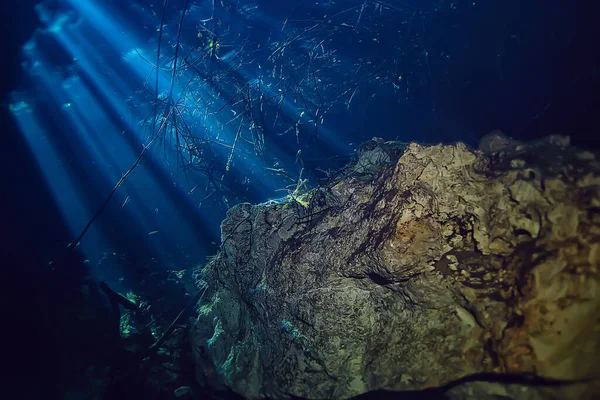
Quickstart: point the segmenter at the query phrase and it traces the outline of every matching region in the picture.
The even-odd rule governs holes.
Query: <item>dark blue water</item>
[[[15,313],[52,315],[37,312],[40,302],[56,302],[55,310],[70,300],[68,294],[86,276],[106,281],[120,291],[141,290],[142,278],[156,271],[189,271],[215,252],[220,242],[219,225],[229,207],[243,201],[260,202],[286,195],[303,178],[315,186],[327,176],[324,172],[342,167],[362,142],[376,136],[389,140],[477,144],[478,139],[496,128],[518,140],[529,140],[556,133],[570,135],[575,146],[599,148],[595,110],[600,102],[599,30],[589,1],[369,1],[225,1],[221,2],[170,0],[163,14],[163,1],[49,1],[2,2],[2,113],[3,140],[1,151],[3,230],[9,295],[30,301]],[[94,222],[74,251],[66,250],[93,218]],[[154,67],[160,39],[161,53],[159,78]],[[115,185],[133,166],[137,166],[112,195]],[[42,348],[52,347],[52,340],[35,342]]]

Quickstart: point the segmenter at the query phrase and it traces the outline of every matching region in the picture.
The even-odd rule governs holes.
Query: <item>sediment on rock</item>
[[[229,388],[248,398],[347,398],[378,389],[407,390],[435,387],[477,373],[519,374],[527,372],[547,379],[588,380],[579,384],[553,386],[548,382],[511,384],[470,385],[479,393],[529,393],[531,400],[549,395],[578,399],[598,395],[600,340],[600,298],[598,269],[600,265],[600,165],[597,154],[570,148],[567,137],[553,136],[532,143],[490,140],[478,151],[461,144],[428,146],[374,140],[365,144],[353,162],[323,186],[258,205],[241,204],[231,209],[221,227],[223,244],[214,259],[198,272],[198,279],[210,287],[198,308],[192,334],[199,383]],[[468,390],[452,389],[447,394],[460,399]]]

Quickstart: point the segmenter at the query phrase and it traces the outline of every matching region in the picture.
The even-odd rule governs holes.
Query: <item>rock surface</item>
[[[231,209],[222,225],[222,246],[215,258],[198,272],[198,283],[208,287],[191,332],[198,382],[214,387],[228,387],[248,398],[347,398],[380,389],[398,391],[437,387],[473,374],[501,373],[504,378],[478,378],[445,391],[449,398],[590,398],[599,395],[600,317],[600,162],[598,155],[570,147],[566,137],[552,136],[533,143],[519,143],[503,137],[501,146],[487,144],[475,151],[462,144],[426,146],[374,140],[365,144],[354,162],[321,187],[303,193],[298,189],[282,200],[257,205],[241,204]],[[540,378],[506,379],[520,377],[523,372]],[[550,379],[573,380],[570,384]]]

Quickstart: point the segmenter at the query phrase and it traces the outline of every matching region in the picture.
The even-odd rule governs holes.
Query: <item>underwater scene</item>
[[[550,0],[26,0],[2,3],[3,30],[0,126],[5,140],[1,149],[5,305],[16,321],[5,324],[20,389],[6,398],[85,400],[304,399],[600,399],[600,40],[600,28],[593,2]]]

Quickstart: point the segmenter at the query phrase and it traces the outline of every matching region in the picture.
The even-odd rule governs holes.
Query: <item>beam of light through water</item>
[[[244,45],[236,40],[214,52],[216,44],[195,31],[197,21],[210,21],[215,7],[192,5],[187,33],[195,36],[182,39],[175,79],[172,54],[179,16],[175,15],[162,27],[156,27],[161,18],[154,11],[133,3],[118,10],[101,1],[59,0],[61,7],[50,10],[42,3],[37,10],[46,27],[24,46],[24,60],[35,94],[13,93],[13,114],[26,138],[73,236],[77,236],[108,195],[117,181],[131,168],[143,147],[151,141],[153,132],[158,132],[159,138],[131,176],[124,181],[107,209],[83,240],[81,247],[86,256],[98,258],[98,253],[135,243],[166,263],[184,248],[194,256],[203,255],[203,243],[218,235],[218,215],[209,209],[199,209],[207,194],[194,193],[194,188],[207,186],[208,178],[194,171],[182,173],[181,157],[197,162],[200,156],[182,147],[182,128],[211,142],[215,160],[220,160],[223,170],[213,178],[224,182],[228,179],[244,179],[236,185],[264,200],[285,193],[273,191],[295,182],[265,173],[265,166],[281,163],[299,172],[301,165],[295,165],[296,148],[274,140],[267,145],[274,159],[265,160],[247,139],[238,140],[239,133],[250,136],[256,134],[254,111],[234,109],[250,90],[260,93],[266,107],[279,108],[281,119],[297,125],[305,137],[317,134],[309,112],[280,90],[275,72],[261,70],[267,59],[256,61],[246,55]],[[245,30],[247,23],[255,24],[266,33],[275,26],[275,20],[264,13],[244,9],[230,21],[232,26]],[[346,147],[343,139],[317,121],[322,150],[335,153]],[[213,52],[208,66],[218,71],[230,71],[225,82],[205,78],[211,74],[196,68],[196,61],[205,59],[208,50]],[[155,83],[158,29],[164,29],[157,89]],[[156,125],[152,127],[154,107],[158,107]],[[285,136],[298,139],[299,130]],[[297,140],[287,141],[300,147]],[[276,114],[271,111],[269,124]],[[244,87],[233,82],[247,82]]]

